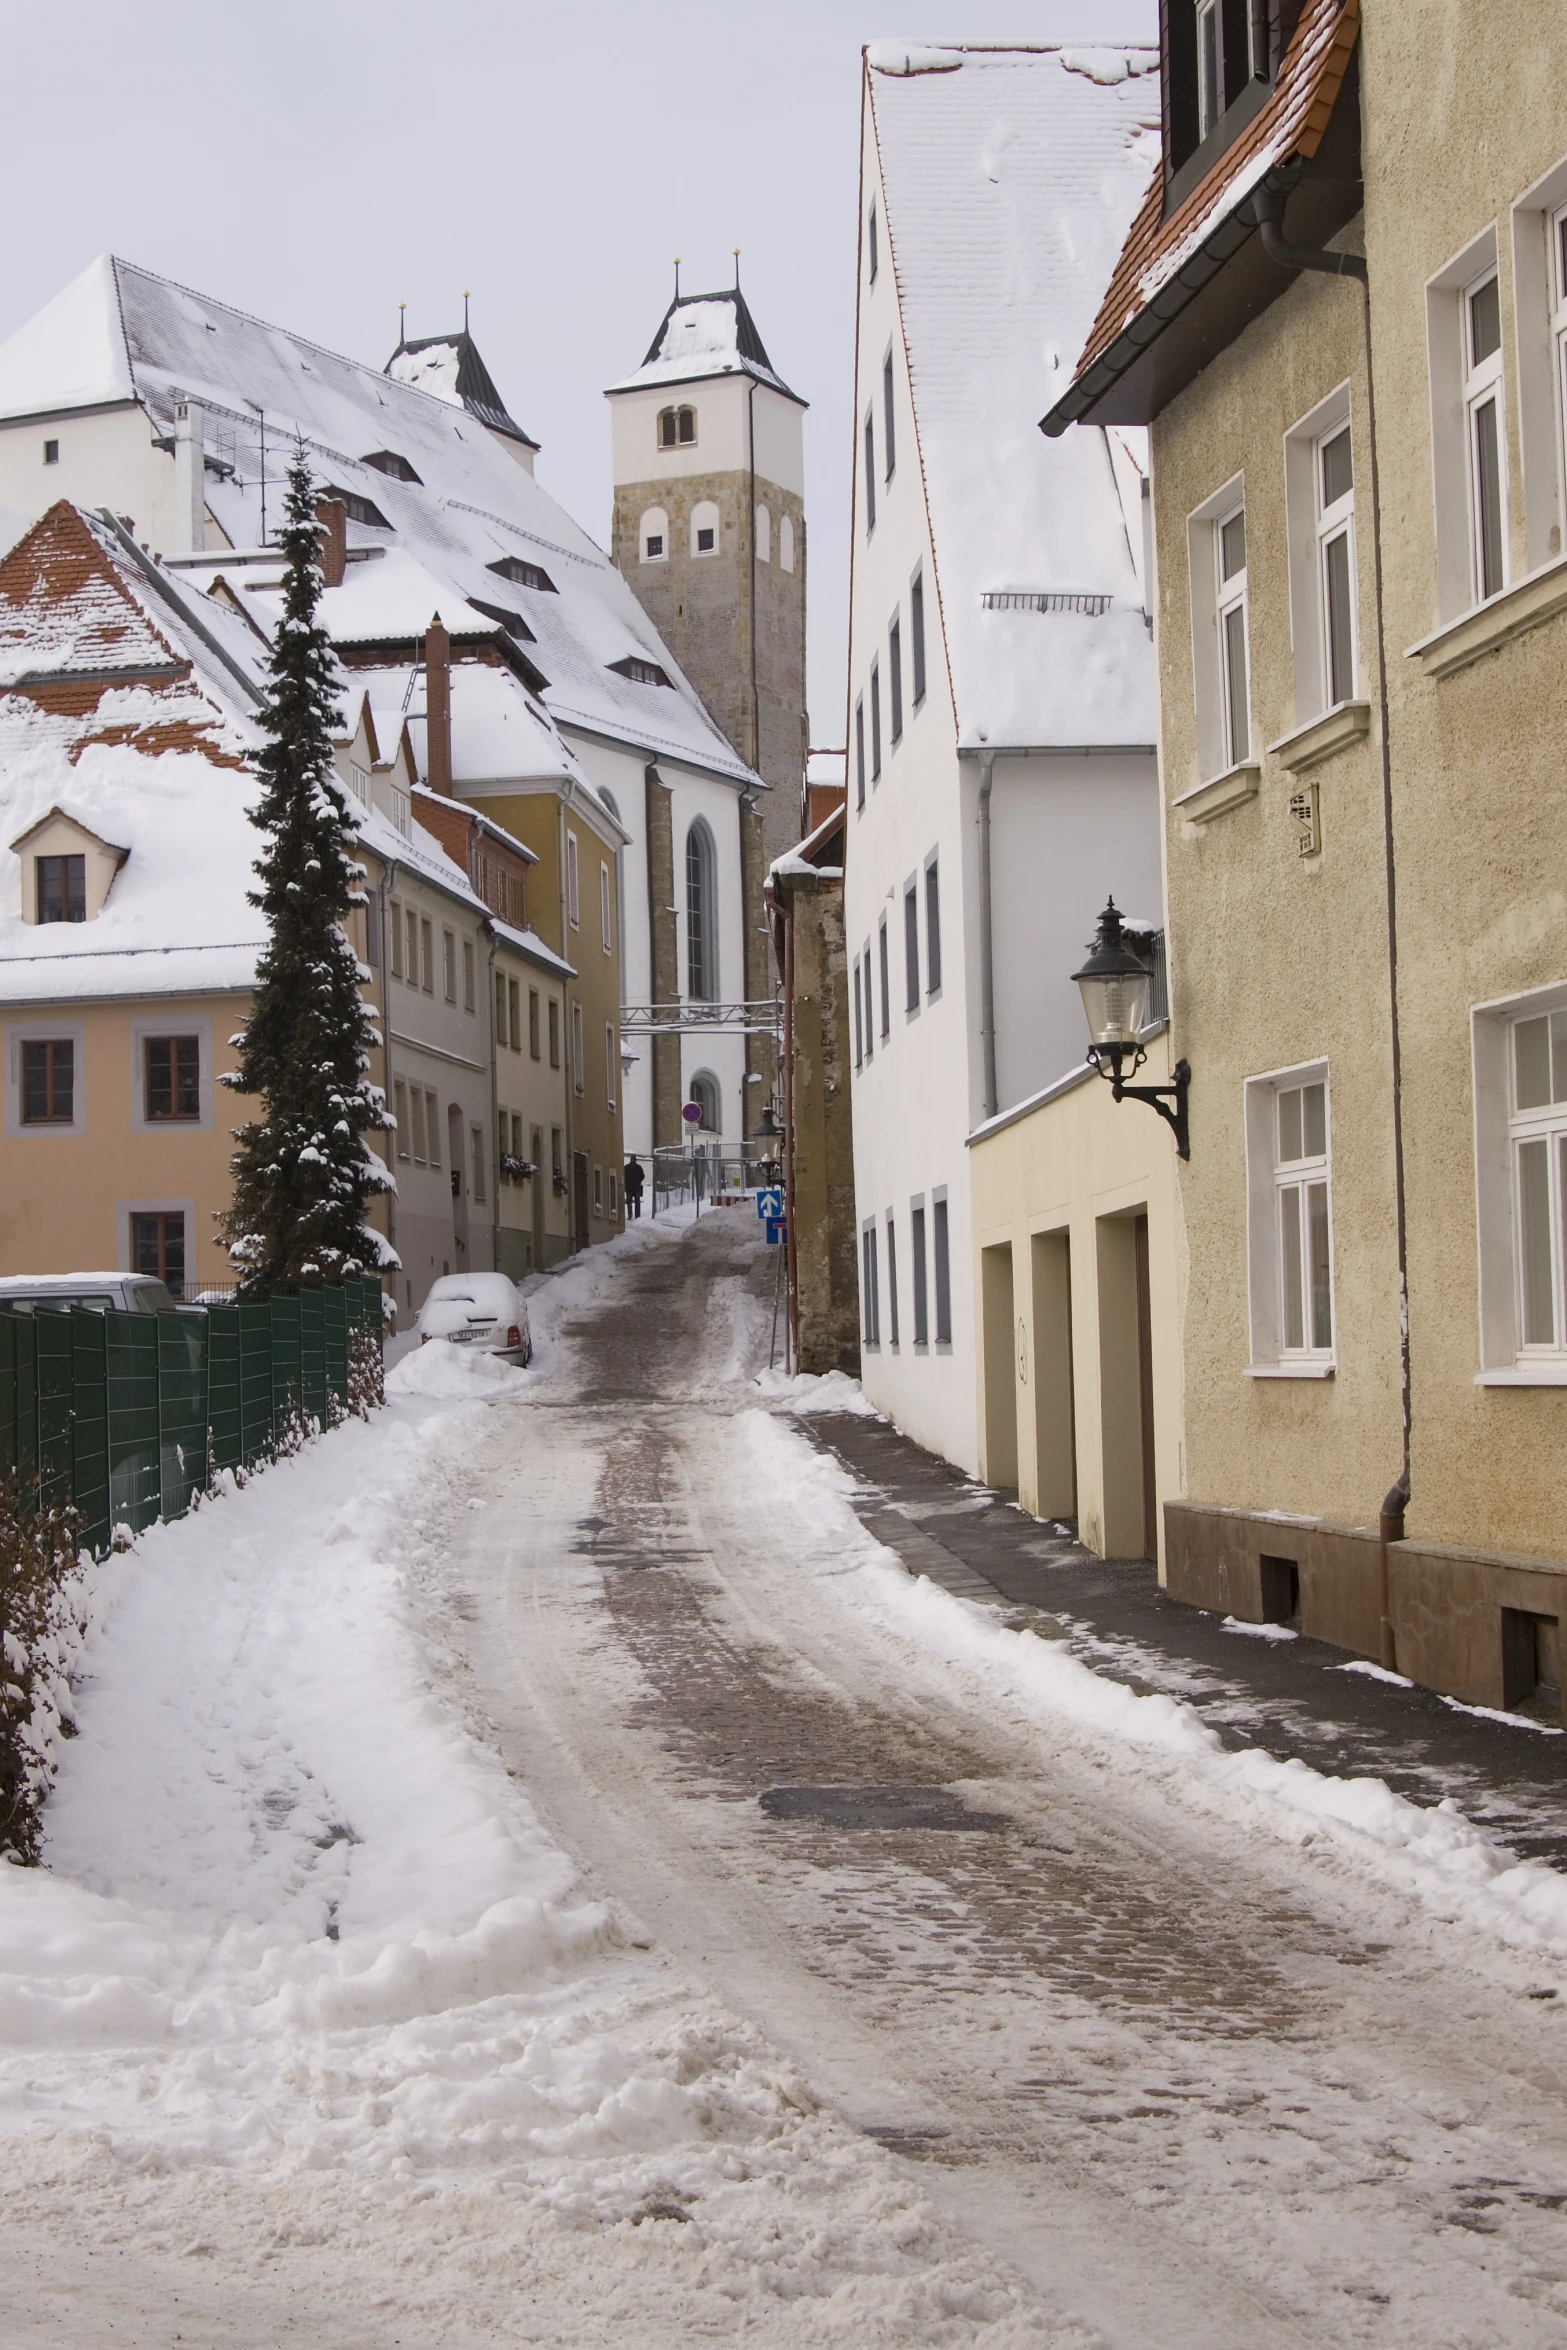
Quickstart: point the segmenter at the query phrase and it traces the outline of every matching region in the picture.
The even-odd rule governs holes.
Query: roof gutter
[[[1310,271],[1355,278],[1364,284],[1369,282],[1366,259],[1353,253],[1297,246],[1285,240],[1282,233],[1286,192],[1265,182],[1254,192],[1251,202],[1258,222],[1263,250],[1276,265],[1295,272]]]

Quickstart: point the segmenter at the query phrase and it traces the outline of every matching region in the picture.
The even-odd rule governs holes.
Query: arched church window
[[[756,547],[759,560],[766,562],[771,561],[771,518],[769,508],[763,503],[757,503],[755,513]]]
[[[658,415],[658,445],[664,450],[695,445],[697,437],[695,412],[691,406],[667,408]]]
[[[791,517],[786,513],[780,517],[778,538],[779,542],[779,563],[782,570],[792,573],[794,569],[794,530]]]
[[[720,1133],[722,1120],[720,1087],[715,1074],[704,1068],[693,1073],[689,1082],[688,1099],[700,1109],[701,1115],[697,1130],[701,1133]]]
[[[710,828],[702,818],[695,819],[688,830],[686,852],[687,916],[687,998],[700,1002],[718,1001],[717,865],[716,848]]]
[[[691,519],[691,551],[694,556],[716,554],[719,546],[719,508],[714,502],[705,500],[697,503],[693,509]]]
[[[669,546],[668,519],[664,509],[656,507],[644,511],[639,524],[639,545],[640,561],[654,562],[668,559]]]

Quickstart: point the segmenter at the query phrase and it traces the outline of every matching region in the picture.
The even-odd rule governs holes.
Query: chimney
[[[450,690],[450,640],[437,612],[423,639],[426,682],[426,781],[431,791],[452,797]]]
[[[315,511],[320,530],[318,557],[326,588],[342,585],[346,568],[346,506],[341,499],[322,497],[317,500]]]
[[[201,552],[205,547],[204,414],[199,404],[183,401],[176,405],[174,445],[175,479],[175,513],[169,551],[176,553]]]

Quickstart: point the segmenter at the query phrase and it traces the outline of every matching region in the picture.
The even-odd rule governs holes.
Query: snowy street
[[[251,2345],[756,2344],[1527,2345],[1567,2342],[1567,2125],[1561,2095],[1567,1884],[1536,1864],[1515,1866],[1461,1816],[1221,1745],[1188,1707],[1099,1678],[1070,1656],[911,1576],[860,1526],[846,1472],[810,1441],[806,1389],[765,1376],[774,1266],[748,1209],[641,1227],[533,1288],[536,1365],[517,1375],[428,1347],[397,1366],[390,1405],[102,1567],[41,1871],[0,1881],[0,2127],[6,2134],[7,2342]]]

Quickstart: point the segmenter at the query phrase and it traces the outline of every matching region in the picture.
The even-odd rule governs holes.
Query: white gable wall
[[[106,505],[132,519],[135,537],[158,550],[175,543],[175,470],[173,458],[156,447],[153,424],[138,403],[0,422],[0,502],[33,522],[61,497],[90,510]],[[58,441],[58,462],[44,463],[45,443]],[[213,527],[211,539],[221,543],[221,534]]]

